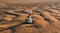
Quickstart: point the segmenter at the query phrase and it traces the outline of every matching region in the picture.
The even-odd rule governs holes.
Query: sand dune
[[[0,20],[0,33],[60,33],[60,9],[59,8],[56,8],[56,3],[55,4],[49,4],[47,5],[47,4],[44,4],[44,5],[36,5],[36,6],[8,6],[8,4],[6,6],[8,6],[8,7],[3,7],[4,6],[0,7],[1,10],[0,10],[0,13],[1,15],[0,15],[1,17],[0,18],[2,18],[5,17],[4,20],[2,19],[2,20]],[[27,22],[27,17],[29,12],[30,7],[33,10],[33,13],[32,13],[32,19],[33,19],[33,22],[35,22],[33,24],[28,24],[26,23]],[[10,13],[13,13],[11,15],[4,12],[10,12]],[[16,15],[18,15],[18,17],[16,18]],[[9,0],[9,1],[12,1],[12,0]],[[7,3],[7,0],[6,0]],[[11,9],[11,8],[13,8]],[[19,0],[20,1],[20,0]],[[21,1],[22,1],[22,0]],[[60,4],[59,4],[60,5]],[[54,6],[54,7],[53,7]],[[15,14],[15,15],[14,15]],[[11,21],[12,20],[12,21]]]
[[[40,4],[51,3],[55,3],[60,2],[60,0],[0,0],[1,1],[14,5],[27,5],[36,4]]]

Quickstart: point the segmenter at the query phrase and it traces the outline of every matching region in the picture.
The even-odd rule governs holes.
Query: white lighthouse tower
[[[32,10],[31,8],[28,16],[28,21],[26,22],[31,23],[33,22],[32,19]]]

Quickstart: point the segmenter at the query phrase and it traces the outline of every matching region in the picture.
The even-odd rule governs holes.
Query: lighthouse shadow
[[[39,26],[34,23],[34,21],[31,23],[28,22],[28,18],[23,24],[32,24],[35,28],[39,28]]]

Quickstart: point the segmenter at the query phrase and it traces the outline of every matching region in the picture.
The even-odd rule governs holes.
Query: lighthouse
[[[33,22],[32,19],[32,10],[31,8],[28,16],[28,21],[26,22],[31,23]]]

